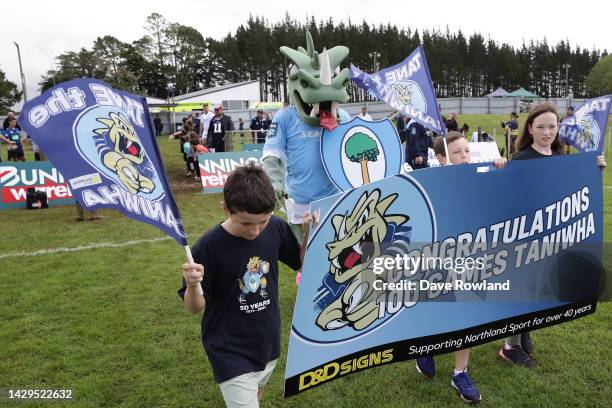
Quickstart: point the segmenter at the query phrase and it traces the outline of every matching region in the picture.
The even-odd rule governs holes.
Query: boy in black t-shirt
[[[278,297],[278,260],[295,270],[300,268],[303,254],[294,235],[286,222],[272,214],[275,207],[275,192],[269,179],[262,169],[250,165],[237,168],[228,178],[224,187],[224,210],[229,218],[205,233],[192,248],[194,264],[183,264],[183,284],[178,293],[183,298],[186,309],[195,314],[205,310],[201,325],[202,341],[218,384],[228,407],[258,407],[264,387],[271,375],[280,353],[280,313]],[[305,215],[305,223],[309,222],[311,216]],[[305,227],[304,242],[308,235]],[[203,297],[199,292],[199,285],[203,291]]]

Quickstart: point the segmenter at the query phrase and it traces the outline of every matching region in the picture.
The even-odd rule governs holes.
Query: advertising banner
[[[13,208],[26,208],[26,197],[28,188],[34,188],[38,191],[44,191],[47,195],[48,205],[52,206],[73,204],[74,202],[69,186],[57,168],[47,161],[40,161],[36,162],[0,163],[0,209]]]
[[[515,334],[565,322],[594,312],[601,276],[601,247],[603,239],[603,195],[601,170],[597,167],[595,152],[578,155],[512,162],[502,170],[480,164],[454,165],[416,171],[391,177],[312,203],[311,212],[320,212],[319,224],[312,227],[292,321],[286,372],[285,395],[290,396],[361,370],[433,354],[451,352]]]
[[[260,163],[262,155],[262,151],[245,151],[241,152],[215,153],[199,154],[198,158],[201,175],[202,193],[217,193],[222,192],[225,181],[231,172],[238,166],[242,166],[251,162]]]

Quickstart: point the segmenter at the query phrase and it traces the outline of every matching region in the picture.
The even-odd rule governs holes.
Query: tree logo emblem
[[[371,122],[356,117],[350,121],[341,124],[331,132],[324,130],[321,145],[321,157],[326,171],[330,179],[339,190],[346,191],[400,173],[403,160],[403,151],[399,137],[393,124],[387,119]]]

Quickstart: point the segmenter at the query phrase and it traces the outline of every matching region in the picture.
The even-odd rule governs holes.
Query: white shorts
[[[228,408],[259,408],[258,392],[259,388],[263,388],[269,380],[278,360],[274,360],[267,363],[266,367],[262,371],[243,374],[225,381],[219,384],[223,397]]]

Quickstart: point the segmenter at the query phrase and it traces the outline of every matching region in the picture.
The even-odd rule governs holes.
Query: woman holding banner
[[[562,145],[559,138],[559,119],[556,106],[550,102],[544,102],[532,107],[530,111],[517,145],[516,151],[511,160],[523,160],[558,156],[562,154]],[[529,368],[535,368],[539,366],[536,360],[532,358],[534,350],[529,331],[506,338],[498,353],[499,357],[509,362]],[[602,169],[606,167],[605,157],[601,154],[597,159],[597,163]]]

